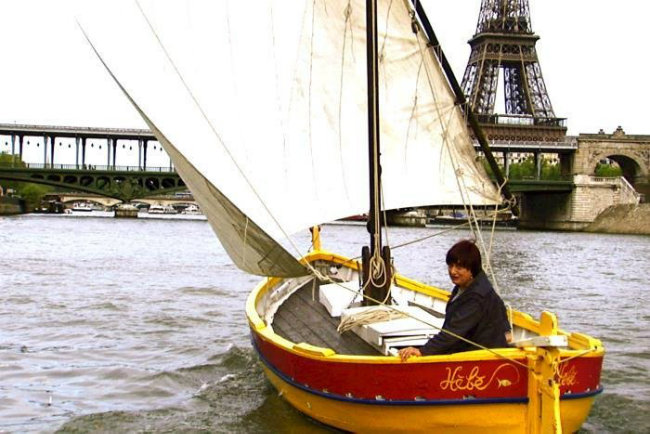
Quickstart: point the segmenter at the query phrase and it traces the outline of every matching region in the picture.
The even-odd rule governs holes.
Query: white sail
[[[271,275],[299,274],[301,268],[273,242],[313,225],[368,211],[367,111],[364,0],[245,1],[185,1],[163,2],[141,0],[137,2],[109,1],[103,5],[93,2],[80,20],[103,60],[155,132],[236,264],[248,272]],[[463,116],[422,30],[415,34],[409,0],[379,0],[379,40],[381,156],[383,209],[464,203],[482,204],[498,202],[498,194],[477,163]],[[265,263],[284,261],[286,265],[270,269]]]

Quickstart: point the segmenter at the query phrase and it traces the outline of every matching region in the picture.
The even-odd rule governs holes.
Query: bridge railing
[[[480,113],[477,117],[479,122],[489,124],[528,125],[558,127],[566,127],[566,118],[536,117],[529,115],[515,115],[511,114],[507,115],[493,114],[486,115]]]
[[[76,170],[85,171],[91,170],[96,171],[129,172],[148,172],[171,173],[176,173],[174,169],[169,167],[152,167],[107,165],[75,164],[63,164],[41,163],[26,163],[18,161],[9,161],[5,162],[0,162],[0,168],[13,168],[36,169]]]
[[[556,141],[535,141],[495,140],[490,142],[490,147],[497,152],[504,150],[501,148],[514,149],[528,149],[536,151],[547,151],[551,152],[557,149],[564,150],[577,150],[578,147],[577,140],[573,139],[568,140]],[[476,140],[474,144],[476,149],[480,148],[480,145]]]
[[[524,176],[516,178],[508,178],[508,183],[527,183],[529,182],[546,183],[562,182],[564,183],[573,181],[573,175],[559,175],[552,178],[543,177],[543,176],[539,178],[535,176]],[[496,182],[496,177],[489,175],[492,181]]]
[[[616,177],[610,177],[595,176],[591,177],[592,182],[601,183],[609,183],[614,184],[620,187],[620,203],[633,203],[638,204],[641,202],[643,195],[637,192],[635,189],[626,178],[622,176]]]

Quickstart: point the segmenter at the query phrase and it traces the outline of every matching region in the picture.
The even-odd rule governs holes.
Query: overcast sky
[[[556,116],[568,118],[569,134],[596,133],[601,128],[610,134],[620,124],[628,134],[650,134],[650,126],[647,121],[650,96],[647,43],[649,38],[646,32],[650,2],[641,0],[530,0],[533,30],[540,37],[537,46],[542,71]],[[2,56],[2,67],[0,71],[0,123],[20,123],[49,125],[145,128],[143,123],[109,78],[83,39],[71,13],[72,0],[0,0],[0,52]],[[468,41],[475,32],[481,0],[423,0],[439,38],[460,82],[469,56]],[[119,31],[119,23],[115,23],[115,32]]]

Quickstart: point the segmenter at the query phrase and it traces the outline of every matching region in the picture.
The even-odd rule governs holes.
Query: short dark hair
[[[447,253],[446,260],[447,265],[455,264],[465,268],[469,269],[474,277],[478,275],[482,270],[482,261],[480,252],[474,241],[470,240],[461,240],[452,246]]]

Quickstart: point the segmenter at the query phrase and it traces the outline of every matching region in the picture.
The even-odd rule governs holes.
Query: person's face
[[[473,278],[472,272],[467,268],[464,267],[457,264],[448,264],[448,270],[451,281],[456,285],[462,288],[467,287],[471,282]]]

